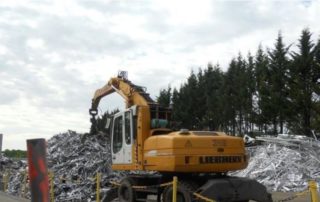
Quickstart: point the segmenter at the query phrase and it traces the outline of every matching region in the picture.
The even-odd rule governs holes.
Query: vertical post
[[[50,202],[54,202],[54,176],[53,172],[49,172],[50,184]]]
[[[7,170],[3,176],[3,191],[6,192],[8,187],[9,175],[9,174]]]
[[[309,180],[309,188],[311,196],[311,201],[314,202],[319,202],[317,188],[317,183],[315,181],[311,180],[310,182]]]
[[[3,134],[0,133],[0,158],[2,155],[2,146],[3,138]]]
[[[31,194],[31,201],[34,202],[49,202],[49,191],[48,174],[47,170],[46,149],[46,143],[45,139],[30,139],[28,140],[27,141],[27,149],[29,178],[29,182]]]
[[[27,173],[25,170],[23,173],[23,180],[22,184],[21,197],[24,198],[26,193],[26,189],[27,177]]]
[[[173,195],[172,198],[172,202],[176,202],[177,196],[177,189],[178,179],[175,175],[173,178],[173,193],[172,191]]]
[[[99,171],[96,175],[96,202],[100,202],[100,188],[101,174]]]

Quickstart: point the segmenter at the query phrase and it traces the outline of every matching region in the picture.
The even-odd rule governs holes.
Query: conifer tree
[[[288,75],[289,61],[287,55],[290,47],[285,47],[281,33],[279,31],[278,37],[276,41],[274,49],[271,51],[269,51],[270,65],[269,63],[270,79],[270,98],[271,103],[270,114],[272,118],[273,126],[273,133],[277,134],[278,132],[277,127],[279,123],[280,130],[279,133],[283,133],[284,125],[287,118],[288,106],[288,96],[289,92],[288,85]]]
[[[223,74],[220,69],[218,64],[214,67],[210,64],[208,64],[207,68],[204,72],[204,77],[203,75],[204,83],[204,88],[202,89],[205,95],[205,103],[206,109],[204,115],[204,124],[207,129],[214,130],[218,130],[223,124],[223,115],[224,117],[223,108],[223,99],[222,92],[223,78]]]
[[[316,131],[320,132],[320,37],[315,47],[314,54],[314,76],[313,80],[314,86],[314,97],[313,95],[314,100],[313,113],[311,119],[312,117],[311,124],[311,128],[316,130]]]
[[[273,134],[282,133],[287,129],[294,133],[311,135],[311,129],[320,132],[320,39],[315,46],[311,39],[311,35],[310,30],[306,29],[302,31],[298,46],[298,51],[290,54],[289,47],[285,46],[280,32],[278,36],[274,48],[265,52],[260,44],[256,54],[253,58],[249,53],[245,60],[239,52],[238,57],[232,59],[226,72],[222,72],[219,66],[212,66],[210,63],[204,70],[200,69],[195,73],[192,71],[186,82],[178,89],[174,89],[171,95],[171,88],[161,90],[158,99],[159,104],[168,106],[171,102],[173,106],[173,119],[181,124],[176,128],[222,130],[230,134],[242,134],[247,133],[256,129],[263,132],[270,133],[272,129]],[[288,54],[292,56],[290,60]]]
[[[245,125],[244,129],[245,129],[244,133],[248,133],[248,132],[253,130],[254,116],[254,98],[256,82],[254,75],[254,59],[250,52],[247,57],[246,69],[245,74],[245,89],[246,87],[245,96],[246,100],[245,101]]]
[[[201,68],[199,68],[197,76],[197,84],[196,97],[193,99],[195,99],[197,103],[197,107],[195,109],[195,114],[197,118],[198,121],[197,126],[198,129],[202,129],[208,126],[207,125],[205,118],[205,114],[208,109],[208,108],[206,105],[206,98],[207,96],[205,92],[206,85],[204,75],[205,77],[204,73]]]
[[[264,52],[261,45],[259,45],[258,50],[255,57],[255,69],[254,71],[256,83],[256,91],[255,95],[257,99],[257,105],[255,109],[254,108],[256,115],[256,122],[260,131],[262,131],[267,132],[268,128],[268,126],[271,122],[269,109],[271,108],[270,103],[271,105],[270,98],[270,73],[268,69],[269,64],[269,60],[267,55]]]
[[[225,131],[234,135],[236,132],[236,123],[237,125],[236,117],[237,103],[236,105],[237,99],[237,95],[238,87],[236,83],[237,68],[237,64],[236,59],[232,59],[227,72],[226,72],[224,80],[224,85],[223,87],[224,93],[223,92],[224,98],[225,123],[226,121],[225,126],[226,126]]]
[[[296,131],[309,136],[311,136],[311,119],[313,104],[313,93],[315,93],[317,86],[317,70],[315,58],[315,52],[314,45],[311,40],[311,34],[308,29],[304,29],[299,40],[298,48],[299,48],[298,52],[292,52],[293,61],[293,65],[291,67],[291,93],[296,114],[293,118],[297,117],[293,121]]]
[[[166,88],[168,89],[161,89],[158,98],[157,96],[157,101],[160,105],[165,107],[169,107],[171,103],[171,99],[172,95],[171,93],[171,89],[170,85]]]

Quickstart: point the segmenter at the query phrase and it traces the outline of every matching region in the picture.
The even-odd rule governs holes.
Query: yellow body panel
[[[242,138],[227,136],[222,133],[207,132],[205,135],[203,132],[192,132],[192,131],[187,134],[181,134],[178,132],[174,132],[167,135],[162,135],[150,137],[144,142],[144,166],[145,170],[151,170],[173,172],[224,172],[242,169],[246,167],[248,163],[245,153],[244,144]]]

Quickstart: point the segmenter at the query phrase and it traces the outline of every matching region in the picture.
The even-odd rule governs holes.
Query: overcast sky
[[[208,62],[217,63],[225,70],[230,60],[240,52],[245,55],[250,51],[254,53],[260,43],[265,47],[272,47],[279,30],[281,30],[286,44],[295,44],[303,28],[308,26],[316,39],[320,33],[320,1],[211,1],[207,0],[183,1],[172,0],[168,1],[158,0],[135,1],[129,0],[100,1],[96,0],[41,0],[34,1],[20,0],[0,0],[0,133],[4,134],[4,148],[12,148],[26,149],[25,140],[32,138],[47,138],[69,129],[87,133],[90,125],[88,111],[93,93],[98,88],[104,85],[109,78],[116,75],[119,69],[129,71],[129,79],[135,83],[146,87],[154,98],[161,88],[165,88],[169,85],[177,87],[184,82],[192,69],[196,70],[200,67],[205,67]],[[104,100],[104,110],[115,107],[115,103],[122,103],[120,96],[112,96]]]

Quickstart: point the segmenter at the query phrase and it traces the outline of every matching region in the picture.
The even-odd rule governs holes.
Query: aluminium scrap
[[[308,137],[302,136],[279,135],[278,137],[257,137],[255,141],[262,141],[262,145],[259,145],[247,148],[250,158],[249,164],[247,168],[233,173],[234,176],[249,177],[257,180],[263,184],[271,191],[301,191],[306,189],[308,185],[308,181],[312,179],[320,183],[320,142]]]

